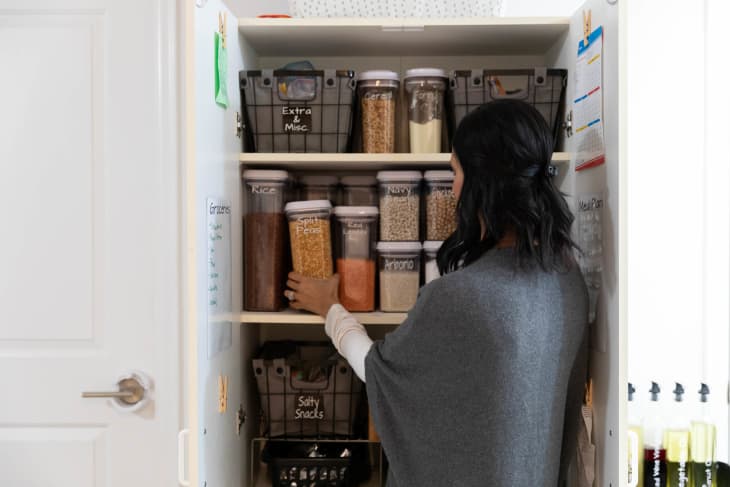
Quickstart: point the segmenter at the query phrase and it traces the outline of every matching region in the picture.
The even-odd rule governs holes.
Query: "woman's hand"
[[[339,303],[338,293],[339,285],[339,276],[335,275],[328,279],[317,279],[303,276],[292,271],[288,276],[287,287],[290,289],[284,292],[285,296],[289,299],[291,307],[298,310],[304,310],[312,312],[326,318],[328,312],[332,305]]]

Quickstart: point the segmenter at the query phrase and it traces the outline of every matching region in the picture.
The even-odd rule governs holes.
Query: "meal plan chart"
[[[603,34],[602,27],[599,27],[589,35],[587,46],[584,39],[579,42],[575,76],[575,98],[573,104],[573,114],[576,140],[576,171],[600,165],[605,162],[605,152],[603,122],[603,99],[602,76]]]

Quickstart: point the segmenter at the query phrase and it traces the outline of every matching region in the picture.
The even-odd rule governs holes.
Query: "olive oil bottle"
[[[630,383],[628,385],[628,424],[629,428],[628,435],[628,487],[635,487],[643,486],[644,477],[643,473],[644,469],[643,448],[643,429],[641,425],[641,421],[637,413],[636,403],[634,400],[635,387]]]
[[[669,426],[664,433],[664,439],[663,443],[666,449],[667,467],[667,487],[690,487],[690,426],[689,417],[683,401],[684,389],[681,383],[677,383],[673,392],[675,397]]]
[[[650,390],[650,401],[646,411],[646,417],[644,423],[644,433],[645,437],[644,454],[644,487],[666,487],[667,477],[666,452],[663,442],[663,425],[658,402],[661,390],[659,386],[656,382],[652,382],[652,386]]]
[[[711,422],[707,408],[710,391],[708,386],[703,383],[699,392],[700,396],[700,419],[691,422],[691,465],[692,487],[717,487],[717,468],[715,462],[716,438],[716,426]]]

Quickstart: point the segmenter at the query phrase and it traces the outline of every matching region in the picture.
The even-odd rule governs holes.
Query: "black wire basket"
[[[337,153],[350,152],[352,145],[352,122],[355,90],[354,71],[345,70],[246,70],[238,72],[243,118],[243,152],[306,153]]]

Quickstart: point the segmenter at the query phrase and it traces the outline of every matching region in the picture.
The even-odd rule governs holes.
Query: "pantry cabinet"
[[[447,169],[450,154],[410,154],[402,137],[396,142],[396,154],[243,153],[242,148],[238,72],[243,69],[274,69],[306,58],[319,69],[348,70],[388,69],[403,74],[406,69],[428,66],[447,70],[550,67],[568,70],[567,111],[571,109],[578,41],[583,37],[582,9],[571,18],[385,19],[236,19],[221,0],[210,0],[199,7],[193,2],[184,2],[182,136],[184,211],[183,217],[186,343],[185,434],[181,435],[181,481],[187,485],[213,487],[250,484],[253,450],[259,430],[259,403],[251,363],[257,348],[266,340],[283,338],[325,340],[321,317],[295,312],[248,312],[243,310],[243,254],[242,223],[246,203],[240,174],[245,169],[284,169],[291,172],[314,171],[343,175],[372,174],[381,169]],[[622,400],[625,389],[625,321],[623,317],[625,262],[622,253],[624,210],[619,129],[619,6],[604,1],[589,0],[583,8],[591,10],[594,27],[603,26],[603,87],[606,164],[576,173],[575,138],[562,135],[561,151],[554,154],[553,163],[558,169],[557,182],[575,209],[578,194],[601,194],[603,199],[603,262],[596,321],[592,326],[591,376],[593,380],[594,440],[597,447],[597,485],[620,486],[626,478]],[[215,103],[213,35],[218,29],[221,12],[226,16],[228,109]],[[406,314],[376,312],[355,314],[375,339],[402,323]],[[229,242],[211,242],[211,225],[224,225]],[[231,270],[228,278],[211,284],[211,264]]]

